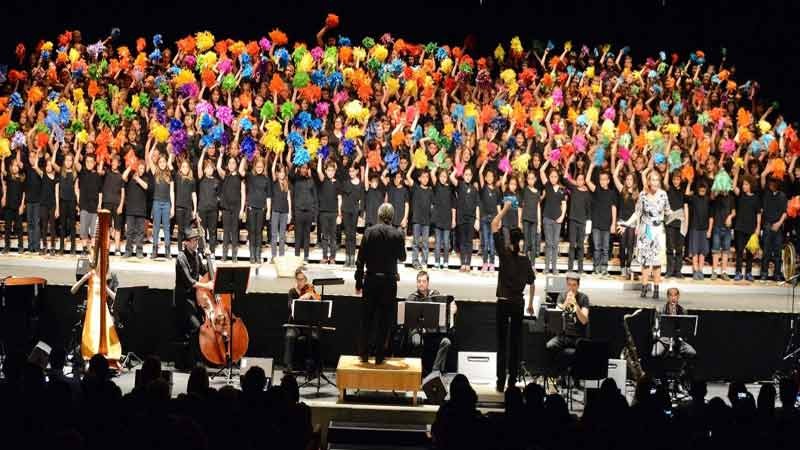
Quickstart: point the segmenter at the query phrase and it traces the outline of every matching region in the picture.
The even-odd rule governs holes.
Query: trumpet
[[[563,311],[567,314],[571,314],[575,312],[577,305],[575,299],[575,294],[572,292],[568,292],[564,303],[562,306]]]

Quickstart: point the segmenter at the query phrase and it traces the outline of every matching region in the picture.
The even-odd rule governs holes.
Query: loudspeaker
[[[91,266],[90,261],[88,257],[83,256],[78,258],[76,266],[76,270],[75,277],[76,281],[80,280],[83,276],[91,270]]]
[[[473,385],[493,385],[496,381],[496,360],[497,356],[496,352],[458,352],[458,372],[465,375]]]
[[[440,405],[444,402],[447,392],[441,376],[438,375],[425,379],[422,387],[427,399],[428,404]]]
[[[39,341],[28,356],[27,362],[36,366],[44,370],[47,368],[49,361],[50,354],[52,349],[49,345],[42,341]]]

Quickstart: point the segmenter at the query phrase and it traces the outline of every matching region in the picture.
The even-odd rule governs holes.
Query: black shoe
[[[659,299],[659,285],[654,285],[652,297],[652,299]]]
[[[640,298],[646,298],[648,290],[648,285],[646,284],[642,284],[640,295]]]
[[[368,363],[368,357],[363,355],[359,357],[360,362],[363,363]]]
[[[383,358],[378,359],[376,356],[375,365],[382,365],[385,361],[385,359]]]

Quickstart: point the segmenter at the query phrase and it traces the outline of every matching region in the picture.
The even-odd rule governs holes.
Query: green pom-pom
[[[682,165],[681,151],[677,150],[673,150],[669,153],[668,162],[669,160],[670,172],[680,168]]]
[[[166,83],[162,83],[159,87],[159,92],[164,96],[170,96],[172,91],[171,86]]]
[[[307,86],[310,82],[310,78],[308,73],[304,72],[296,72],[293,78],[292,82],[293,88],[302,88]]]
[[[38,133],[45,132],[43,133],[47,133],[49,132],[48,128],[45,124],[40,122],[41,123],[37,123],[35,127],[35,131]]]
[[[725,170],[720,170],[715,177],[711,190],[714,192],[726,193],[732,191],[732,182],[730,177]]]
[[[93,109],[97,116],[101,117],[108,113],[108,102],[104,99],[100,98],[95,100],[92,104]]]
[[[127,121],[133,120],[135,118],[136,114],[135,110],[130,106],[125,106],[123,110],[123,118]]]
[[[369,50],[371,48],[375,45],[375,42],[373,38],[369,37],[365,37],[362,41],[362,45],[365,49]]]
[[[233,91],[236,87],[236,80],[235,76],[231,74],[226,74],[223,78],[221,85],[221,89],[228,92]]]
[[[17,122],[12,121],[6,126],[5,130],[6,136],[10,138],[19,130],[19,126]]]
[[[266,101],[263,105],[260,110],[260,116],[261,120],[270,120],[274,118],[276,111],[275,104],[270,101]]]
[[[69,129],[74,133],[76,133],[84,129],[83,123],[82,123],[78,121],[73,121],[70,125]]]
[[[148,108],[150,105],[150,98],[148,94],[143,92],[139,94],[139,102],[141,107]]]
[[[323,59],[323,66],[327,69],[331,70],[336,68],[338,57],[338,51],[336,47],[327,47],[324,54]]]
[[[438,48],[438,44],[434,42],[429,42],[425,47],[424,49],[425,53],[430,55],[434,53],[437,49]]]
[[[471,74],[473,73],[473,69],[472,68],[469,64],[465,63],[462,63],[459,67],[460,71],[467,74]]]
[[[280,114],[283,121],[291,120],[293,118],[295,109],[295,104],[291,102],[287,101],[282,104]]]
[[[98,67],[96,63],[93,63],[88,66],[87,70],[89,77],[93,79],[97,79],[99,71]]]
[[[679,91],[677,90],[675,90],[672,92],[672,96],[673,102],[677,103],[681,102],[681,96]]]
[[[664,120],[663,116],[656,114],[658,115],[654,115],[651,119],[651,123],[657,128],[660,128],[664,122]]]
[[[292,56],[292,61],[293,59],[295,65],[299,63],[304,55],[309,52],[308,51],[305,46],[299,46],[293,51]]]
[[[367,67],[370,71],[375,72],[379,70],[381,66],[381,64],[378,60],[374,58],[370,58],[370,59],[367,63]]]
[[[98,70],[98,77],[101,76],[107,72],[108,68],[108,62],[105,58],[99,63]]]
[[[101,119],[102,122],[106,123],[109,127],[113,128],[117,127],[120,123],[121,120],[119,115],[115,114],[105,114]]]
[[[109,84],[108,87],[108,92],[110,97],[113,98],[118,94],[119,90],[119,88],[114,84]]]

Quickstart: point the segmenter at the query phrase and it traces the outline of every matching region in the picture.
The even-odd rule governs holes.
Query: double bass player
[[[189,342],[193,363],[201,362],[198,344],[198,335],[200,327],[204,322],[207,314],[211,307],[207,298],[205,306],[198,304],[197,289],[213,290],[213,281],[204,282],[200,279],[208,273],[208,269],[198,251],[198,244],[201,234],[193,228],[184,233],[183,248],[176,258],[176,268],[174,298],[174,303],[177,310],[179,334]]]

